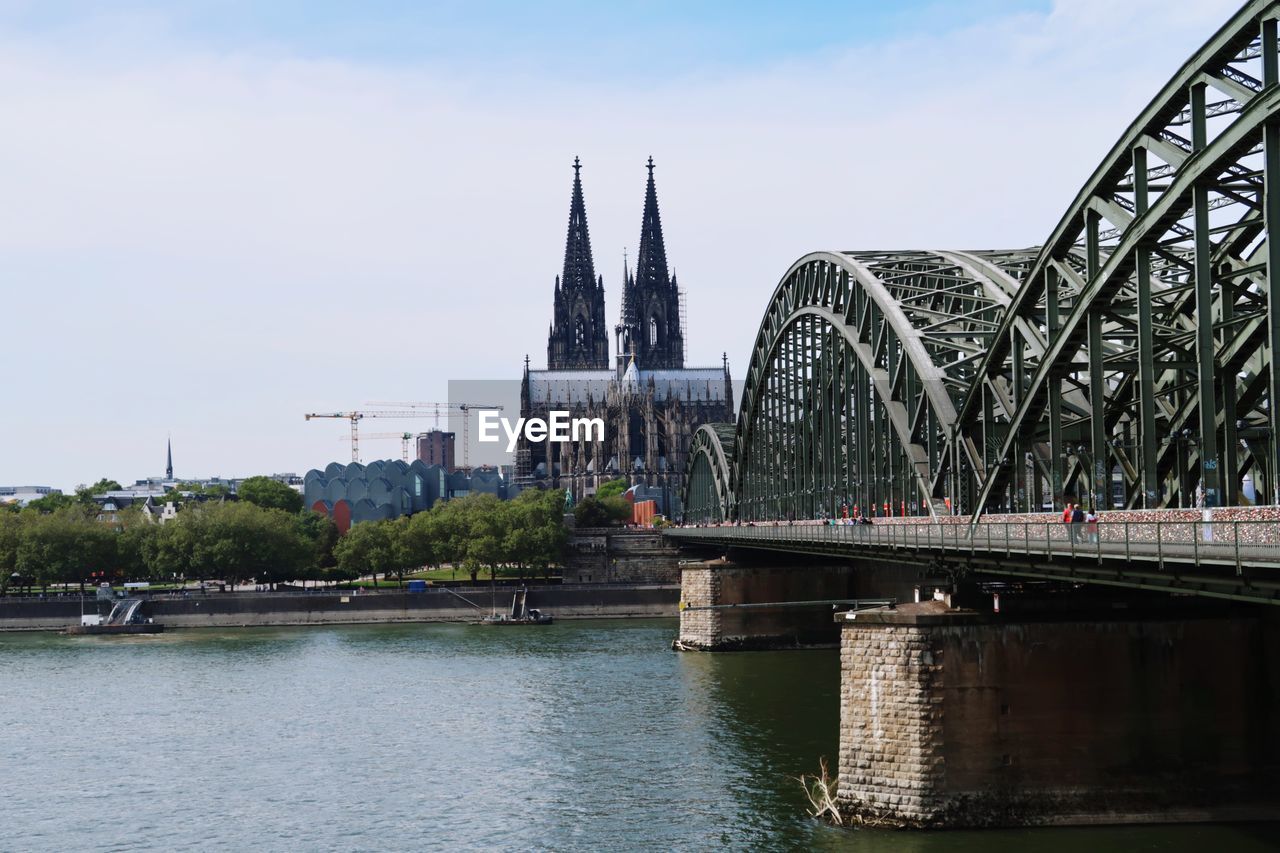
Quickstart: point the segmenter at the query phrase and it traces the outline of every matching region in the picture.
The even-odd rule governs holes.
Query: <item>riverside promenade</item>
[[[419,622],[471,622],[495,609],[500,613],[510,607],[513,588],[479,585],[449,589],[430,587],[424,592],[376,591],[213,592],[205,594],[160,594],[145,596],[148,615],[168,628],[233,627]],[[558,584],[528,586],[529,604],[562,619],[676,617],[680,586],[671,584]],[[0,631],[54,631],[79,623],[83,600],[76,595],[47,598],[0,598]],[[84,596],[83,613],[97,613],[98,602],[91,596]]]

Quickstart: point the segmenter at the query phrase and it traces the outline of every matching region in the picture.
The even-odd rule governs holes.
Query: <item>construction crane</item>
[[[350,438],[352,457],[352,462],[359,462],[359,421],[367,417],[388,418],[413,418],[428,417],[429,414],[410,409],[401,411],[389,410],[349,411],[325,413],[309,413],[304,415],[305,420],[324,418],[349,420],[350,426]]]
[[[469,412],[473,410],[502,411],[504,407],[499,405],[464,403],[460,404],[418,403],[384,403],[376,405],[394,405],[407,407],[403,409],[370,410],[304,414],[304,418],[308,421],[314,418],[343,419],[350,422],[350,439],[353,462],[359,462],[359,421],[367,417],[392,418],[413,418],[434,417],[438,426],[441,413],[446,417],[462,416],[464,431],[464,467],[469,468]]]
[[[421,411],[425,414],[429,413],[435,417],[437,429],[439,425],[439,419],[442,414],[447,418],[460,415],[463,419],[463,467],[469,470],[469,435],[470,421],[469,412],[473,410],[482,411],[504,411],[504,406],[496,404],[462,403],[454,404],[433,402],[405,401],[371,402],[366,405],[405,407],[414,411]]]
[[[362,436],[365,440],[376,439],[400,439],[402,444],[402,460],[406,462],[410,462],[410,454],[413,436],[410,432],[383,432],[381,433],[366,433]],[[350,435],[346,436],[339,436],[337,440],[345,442],[350,441]]]

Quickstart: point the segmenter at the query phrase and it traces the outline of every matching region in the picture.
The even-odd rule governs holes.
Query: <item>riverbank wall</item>
[[[363,592],[315,591],[279,593],[219,593],[157,596],[147,599],[147,614],[168,628],[280,626],[409,622],[470,622],[489,614],[494,605],[499,613],[510,609],[512,590],[500,588],[495,597],[489,587],[454,588],[451,592],[432,587],[424,592]],[[528,605],[562,619],[675,617],[679,598],[679,586],[658,584],[578,585],[529,586]],[[79,622],[82,605],[77,597],[0,600],[0,631],[57,631]],[[87,598],[84,605],[86,613],[98,613],[98,603]],[[469,606],[462,597],[478,606]]]

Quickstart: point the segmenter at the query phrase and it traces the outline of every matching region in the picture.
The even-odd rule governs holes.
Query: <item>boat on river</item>
[[[554,620],[552,616],[537,609],[528,607],[528,588],[522,587],[515,592],[510,612],[500,614],[495,611],[489,616],[482,619],[478,624],[489,625],[543,625],[552,624]]]
[[[127,598],[115,601],[109,614],[104,618],[98,615],[82,614],[80,624],[67,627],[62,633],[70,635],[135,635],[163,633],[165,625],[155,622],[144,614],[144,599]]]

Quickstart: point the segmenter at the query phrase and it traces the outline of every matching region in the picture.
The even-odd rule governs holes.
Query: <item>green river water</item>
[[[135,639],[0,634],[0,850],[717,850],[990,851],[1271,850],[1280,848],[1280,829],[1265,825],[1059,829],[948,833],[841,830],[808,819],[796,776],[816,770],[820,755],[835,759],[839,662],[834,651],[705,655],[672,653],[675,620],[568,622],[537,628],[428,625],[185,631]]]

